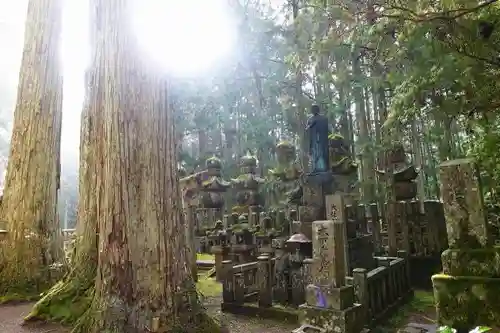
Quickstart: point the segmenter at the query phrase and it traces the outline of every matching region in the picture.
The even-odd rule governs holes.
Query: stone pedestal
[[[313,222],[319,220],[323,220],[326,218],[325,207],[325,195],[331,192],[333,180],[333,176],[331,172],[325,172],[321,173],[308,174],[303,177],[303,205],[299,207],[299,219],[301,223],[300,228],[300,232],[310,239],[312,236],[311,227]]]
[[[345,333],[357,333],[362,331],[364,323],[361,313],[361,305],[355,304],[348,308],[343,310],[341,310],[330,308],[326,309],[304,304],[299,307],[299,319],[300,323],[320,328],[322,333],[336,333],[340,332]]]
[[[438,321],[440,325],[447,325],[454,328],[459,332],[467,332],[477,326],[489,326],[498,324],[500,320],[500,304],[497,299],[500,292],[500,248],[492,247],[490,237],[488,232],[480,184],[479,174],[473,160],[466,159],[445,162],[440,166],[441,190],[447,228],[449,249],[442,253],[443,274],[434,275],[432,279],[437,309]]]
[[[213,255],[214,253],[215,260],[216,280],[220,282],[222,281],[223,277],[223,271],[222,267],[223,261],[227,259],[228,252],[228,248],[224,246],[216,245],[211,247],[211,251]]]
[[[230,251],[229,256],[233,259],[231,259],[235,265],[251,262],[255,259],[253,255],[254,249],[255,251],[255,245],[236,244],[232,245]]]
[[[187,246],[186,259],[187,263],[191,270],[192,275],[195,282],[199,281],[198,280],[198,272],[196,260],[197,260],[197,249],[195,233],[195,226],[194,207],[188,207],[185,211],[185,222],[186,242]]]

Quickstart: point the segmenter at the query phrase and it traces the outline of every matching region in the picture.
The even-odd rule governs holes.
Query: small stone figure
[[[312,173],[316,173],[327,172],[329,169],[329,138],[328,140],[329,131],[328,120],[326,116],[320,114],[320,110],[318,105],[313,105],[311,108],[311,116],[308,118],[306,130],[309,141],[309,151],[312,161]]]

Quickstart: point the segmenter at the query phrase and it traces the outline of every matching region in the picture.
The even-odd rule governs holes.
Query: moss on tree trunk
[[[176,155],[174,120],[167,98],[166,83],[160,73],[141,58],[135,36],[131,30],[129,16],[132,0],[113,1],[91,0],[92,27],[99,27],[93,46],[96,68],[102,93],[98,102],[102,133],[98,135],[100,144],[94,154],[93,163],[103,162],[102,166],[95,166],[98,180],[96,189],[102,189],[96,202],[98,239],[97,246],[98,266],[94,275],[84,261],[76,258],[72,273],[62,282],[35,307],[33,315],[49,314],[46,318],[54,318],[54,304],[58,304],[58,310],[72,298],[80,304],[74,314],[82,315],[73,331],[85,333],[120,332],[217,332],[220,328],[205,312],[200,303],[190,271],[186,263],[186,240],[181,211],[181,198],[179,194]],[[74,278],[86,269],[95,278],[95,288],[89,287],[88,283],[74,283]],[[88,242],[84,239],[92,236],[88,233],[77,247],[77,254]],[[83,298],[76,291],[85,291],[87,296],[93,296],[89,309],[88,298]],[[83,194],[87,198],[96,194],[88,191]],[[82,177],[82,182],[89,182],[88,178]],[[74,322],[75,318],[69,315],[70,321]],[[95,123],[91,115],[89,123]]]
[[[31,299],[51,286],[52,277],[49,266],[60,258],[61,251],[59,229],[56,216],[57,191],[59,184],[59,165],[62,98],[62,78],[60,52],[60,40],[62,0],[29,0],[26,20],[24,49],[21,66],[10,151],[3,195],[0,220],[6,224],[7,236],[0,248],[0,302]]]
[[[103,156],[102,151],[103,119],[101,111],[103,98],[102,72],[98,72],[100,57],[94,52],[90,66],[86,73],[86,97],[81,119],[79,181],[79,190],[77,236],[71,262],[71,271],[37,302],[31,312],[25,319],[26,321],[39,319],[59,322],[79,327],[86,322],[85,314],[89,311],[94,295],[98,255],[98,222],[103,194]],[[91,49],[97,50],[97,30],[93,26],[90,32]]]

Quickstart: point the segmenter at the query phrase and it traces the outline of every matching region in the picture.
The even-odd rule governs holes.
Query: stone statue
[[[311,116],[308,118],[306,130],[309,141],[309,153],[311,157],[312,167],[312,173],[316,173],[327,172],[329,169],[329,141],[328,137],[329,133],[328,117],[319,114],[320,110],[318,105],[313,105],[311,108]]]

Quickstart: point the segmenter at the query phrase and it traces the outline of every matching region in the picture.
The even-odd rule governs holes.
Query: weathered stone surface
[[[475,249],[462,249],[464,250],[449,249],[443,252],[441,257],[442,261],[443,273],[446,274],[456,276],[477,276],[495,278],[500,278],[500,247],[493,247],[495,248]]]
[[[234,274],[233,269],[233,264],[231,260],[226,260],[222,262],[223,289],[223,302],[225,302],[230,303],[234,301],[234,292],[235,288],[233,278]]]
[[[339,310],[343,310],[353,306],[354,300],[354,288],[351,286],[346,286],[338,288],[332,288],[328,286],[319,286],[310,284],[306,288],[306,303],[309,305],[322,308],[330,308]]]
[[[338,221],[317,221],[313,223],[313,270],[312,272],[314,284],[319,285],[330,285],[334,287],[340,287],[345,285],[345,274],[346,276],[344,250],[345,246],[344,237],[344,232],[345,224]]]
[[[268,256],[260,256],[257,258],[258,262],[258,272],[257,276],[259,289],[259,300],[258,302],[260,307],[272,307],[272,288],[271,271],[272,267],[271,258]]]
[[[467,332],[477,326],[492,326],[497,325],[500,321],[500,304],[499,300],[500,290],[500,278],[468,277],[456,277],[440,274],[432,277],[436,305],[439,324],[449,326],[461,331]]]
[[[375,250],[374,248],[373,239],[372,235],[364,235],[356,238],[349,239],[347,247],[349,261],[347,267],[347,272],[351,273],[354,268],[359,268],[372,269],[376,267],[376,261],[373,255]]]
[[[215,245],[217,246],[212,246],[211,249],[212,254],[214,254],[215,263],[216,275],[216,280],[220,282],[222,281],[223,277],[222,269],[223,261],[225,260],[228,253],[228,249],[226,248],[227,247]]]
[[[355,305],[350,308],[344,310],[326,309],[315,307],[304,304],[299,307],[299,320],[302,324],[306,324],[318,327],[321,327],[324,333],[357,333],[361,331],[364,325],[361,315],[361,305]]]
[[[328,195],[325,197],[326,207],[326,219],[334,221],[343,222],[345,227],[343,228],[343,232],[344,242],[347,242],[348,238],[348,234],[347,230],[348,226],[347,224],[348,222],[345,209],[346,201],[344,195],[340,194],[333,195]],[[349,272],[351,270],[349,253],[348,247],[344,246],[343,249],[344,256],[344,260],[346,267],[346,272]]]
[[[299,220],[302,222],[313,222],[321,219],[320,212],[321,214],[321,209],[320,207],[312,206],[299,206]]]
[[[324,206],[324,188],[321,183],[317,182],[312,182],[306,181],[303,187],[303,200],[306,206]]]
[[[471,159],[462,159],[444,162],[440,166],[441,192],[446,219],[449,248],[477,248],[491,244],[491,240],[487,231],[487,226],[479,175],[475,162]]]
[[[432,252],[436,253],[440,253],[448,248],[448,241],[446,227],[446,222],[445,222],[443,205],[440,201],[436,200],[425,200],[424,203],[424,218],[427,222],[428,231],[430,242],[429,247]]]

